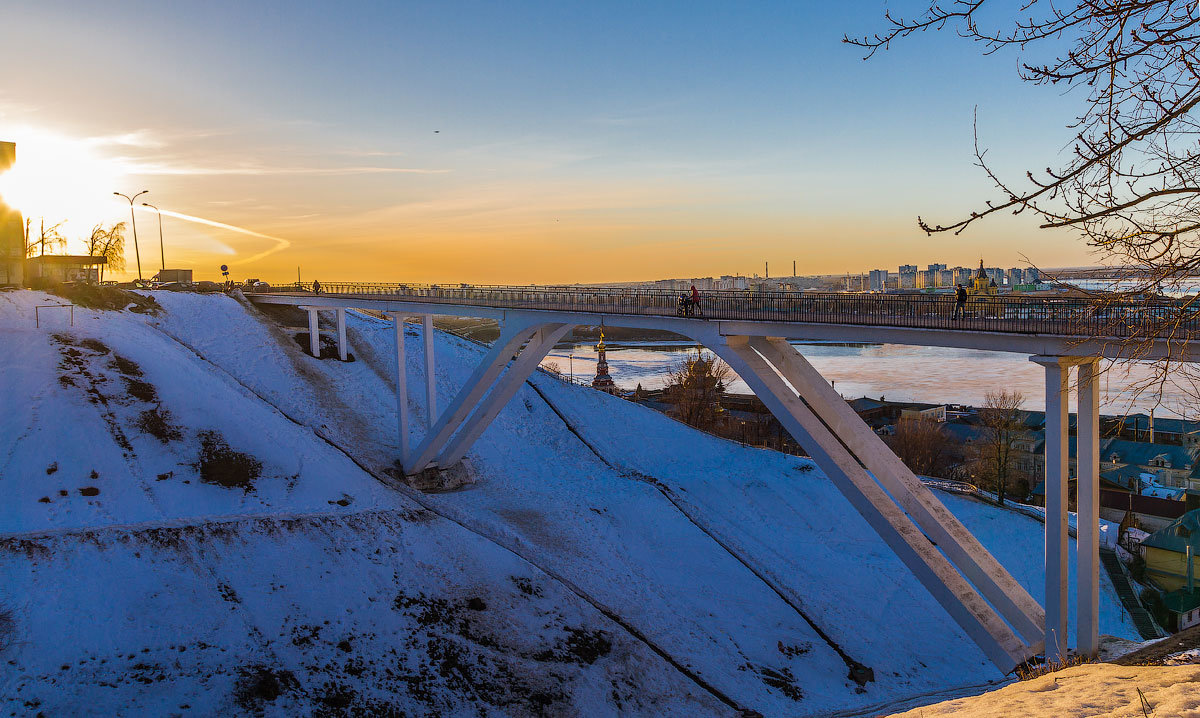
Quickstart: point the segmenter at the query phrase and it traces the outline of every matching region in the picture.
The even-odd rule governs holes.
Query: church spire
[[[609,374],[609,369],[606,357],[606,346],[604,342],[604,334],[601,329],[599,342],[596,346],[598,357],[596,375],[592,383],[593,387],[611,394],[615,394],[617,390],[615,383]]]

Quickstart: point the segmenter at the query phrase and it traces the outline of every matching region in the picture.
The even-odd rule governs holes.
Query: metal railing
[[[1200,333],[1200,311],[1188,300],[1156,298],[1134,300],[1105,298],[996,296],[970,296],[959,318],[953,295],[866,294],[740,290],[713,290],[700,292],[700,305],[691,318],[802,323],[839,324],[1088,337],[1143,338],[1166,336],[1185,342]],[[450,285],[321,282],[321,295],[372,300],[397,300],[464,306],[650,316],[677,316],[683,311],[680,305],[681,293],[675,290],[611,287]],[[277,286],[272,293],[311,292],[311,287]]]

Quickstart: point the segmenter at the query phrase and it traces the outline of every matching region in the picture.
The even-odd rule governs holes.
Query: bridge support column
[[[414,474],[428,467],[429,465],[467,418],[512,359],[514,353],[533,336],[539,325],[532,323],[514,323],[503,327],[501,335],[457,395],[439,416],[424,438],[415,449],[404,467],[407,474]]]
[[[471,445],[490,424],[545,357],[573,326],[564,324],[557,324],[540,327],[517,358],[474,412],[458,433],[437,456],[437,465],[445,467],[451,466],[461,460]]]
[[[797,361],[779,359],[783,349],[775,342],[742,336],[713,337],[708,346],[726,361],[751,388],[851,503],[982,651],[1004,673],[1033,655],[1037,648],[1024,642],[1011,627],[956,568],[887,491],[868,473],[865,462],[885,467],[865,442],[855,449],[854,445],[866,438],[839,414],[836,403],[823,391],[814,393]],[[1003,575],[992,580],[998,584],[1004,582]],[[796,388],[789,375],[802,386]]]
[[[749,340],[750,346],[775,367],[813,412],[849,450],[979,592],[1030,645],[1040,643],[1043,637],[1044,614],[1042,608],[956,517],[946,508],[820,374],[790,343],[781,338],[755,337]]]
[[[1094,359],[1080,364],[1077,371],[1077,399],[1078,403],[1077,442],[1077,650],[1080,655],[1091,657],[1097,654],[1099,646],[1098,616],[1099,612],[1099,481],[1099,359]]]
[[[338,307],[336,311],[338,346],[339,359],[344,362],[348,359],[348,355],[346,329],[346,309]]]
[[[422,335],[423,333],[426,389],[427,426],[432,429],[437,413],[436,379],[434,340],[433,315],[427,314],[422,317],[423,322]]]
[[[1062,661],[1067,655],[1068,585],[1068,527],[1067,514],[1069,458],[1068,453],[1068,381],[1070,362],[1061,357],[1035,356],[1031,360],[1045,367],[1045,508],[1046,512],[1045,535],[1045,657],[1048,662]]]
[[[310,338],[310,352],[313,357],[320,358],[319,325],[319,320],[318,309],[314,307],[306,307],[308,314],[308,322]]]
[[[404,314],[390,314],[394,324],[394,333],[396,357],[396,394],[398,430],[399,461],[403,467],[407,461],[409,453],[409,412],[407,382],[407,370]]]

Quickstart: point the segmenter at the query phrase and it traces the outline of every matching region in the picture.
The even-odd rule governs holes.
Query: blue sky
[[[307,263],[348,278],[484,281],[596,281],[760,271],[764,259],[783,266],[796,258],[803,272],[834,272],[928,262],[1018,264],[1022,254],[1044,267],[1088,261],[1081,243],[1067,234],[1042,234],[1029,220],[1003,218],[956,238],[927,238],[915,228],[915,215],[950,220],[992,194],[971,156],[973,114],[978,107],[981,135],[1001,169],[1018,177],[1026,166],[1043,167],[1063,149],[1078,96],[1020,84],[1013,54],[988,55],[948,31],[915,37],[868,61],[840,39],[883,27],[884,2],[850,3],[357,3],[278,2],[181,4],[145,3],[30,3],[5,11],[16,31],[0,50],[0,63],[21,69],[0,85],[0,133],[21,138],[30,128],[60,137],[87,138],[93,151],[118,163],[123,186],[148,189],[164,209],[287,239],[286,246],[177,218],[166,220],[179,258],[199,265],[254,259],[245,270],[269,276]],[[890,3],[893,13],[918,4]]]

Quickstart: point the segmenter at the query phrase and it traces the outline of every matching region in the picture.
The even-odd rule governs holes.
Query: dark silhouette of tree
[[[1002,4],[994,0],[926,0],[921,13],[907,18],[885,12],[887,28],[867,37],[844,37],[844,41],[866,50],[867,59],[899,40],[921,32],[950,30],[978,44],[985,55],[1010,50],[1017,55],[1020,78],[1035,85],[1074,89],[1079,105],[1070,155],[1017,178],[1001,177],[988,162],[976,133],[976,162],[994,183],[1000,195],[958,219],[935,223],[918,216],[919,227],[928,233],[961,232],[975,222],[1001,212],[1035,214],[1042,228],[1074,229],[1094,250],[1102,263],[1123,269],[1130,281],[1121,292],[1096,294],[1093,315],[1120,325],[1127,355],[1143,355],[1157,335],[1188,339],[1179,323],[1196,312],[1196,297],[1168,303],[1132,324],[1110,309],[1121,299],[1144,298],[1200,273],[1200,145],[1195,139],[1200,127],[1200,11],[1195,0],[1031,0]],[[1169,374],[1162,365],[1154,380],[1140,389],[1161,389]]]
[[[674,405],[673,414],[683,422],[701,429],[710,429],[716,426],[721,418],[722,411],[720,400],[726,388],[728,379],[732,373],[728,365],[710,353],[696,350],[690,352],[670,372],[663,396]]]

